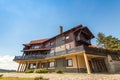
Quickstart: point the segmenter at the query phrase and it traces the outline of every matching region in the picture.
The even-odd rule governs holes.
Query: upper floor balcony
[[[90,54],[101,55],[105,56],[108,50],[97,48],[90,47],[82,45],[83,46],[79,46],[68,50],[67,49],[62,51],[56,52],[52,54],[42,55],[43,54],[39,55],[31,55],[19,56],[15,56],[14,61],[17,60],[29,60],[42,59],[53,57],[64,55],[69,54],[73,54],[79,52],[87,52],[85,53]]]

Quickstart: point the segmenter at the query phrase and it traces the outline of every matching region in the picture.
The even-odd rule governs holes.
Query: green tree
[[[109,36],[105,36],[104,34],[100,32],[99,34],[98,32],[97,39],[97,45],[101,47],[103,47],[110,50],[120,50],[120,40],[119,39],[114,37],[110,35]]]

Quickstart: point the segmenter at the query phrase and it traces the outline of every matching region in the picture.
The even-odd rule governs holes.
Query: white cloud
[[[6,69],[13,70],[17,70],[18,64],[17,63],[13,61],[14,56],[6,55],[4,56],[0,56],[0,69]]]

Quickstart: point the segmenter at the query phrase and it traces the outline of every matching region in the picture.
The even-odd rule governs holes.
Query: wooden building
[[[50,71],[54,71],[57,69],[63,70],[65,72],[87,72],[88,74],[98,72],[116,72],[118,69],[120,72],[120,56],[117,52],[108,50],[106,49],[96,47],[91,45],[91,39],[95,38],[94,37],[94,36],[90,30],[87,27],[80,25],[77,26],[67,31],[63,32],[63,28],[64,27],[60,26],[59,34],[51,38],[44,39],[31,41],[29,43],[25,44],[23,44],[24,46],[23,51],[22,49],[23,55],[21,56],[15,56],[14,61],[18,63],[19,63],[18,70],[16,71],[20,72],[24,72],[27,69],[35,69],[45,68],[49,70]]]

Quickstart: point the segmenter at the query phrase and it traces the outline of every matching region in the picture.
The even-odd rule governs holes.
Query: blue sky
[[[82,24],[85,26],[89,26],[88,27],[93,33],[96,36],[98,32],[102,32],[106,34],[107,35],[112,35],[120,39],[120,0],[0,0],[0,47],[0,56],[8,55],[13,56],[17,55],[21,55],[20,50],[22,50],[23,47],[22,44],[25,43],[29,42],[30,40],[34,40],[38,39],[47,38],[51,37],[57,34],[58,34],[58,30],[60,25],[62,25],[64,27],[64,31],[69,29],[77,25]],[[93,44],[95,44],[95,38],[93,41]]]

